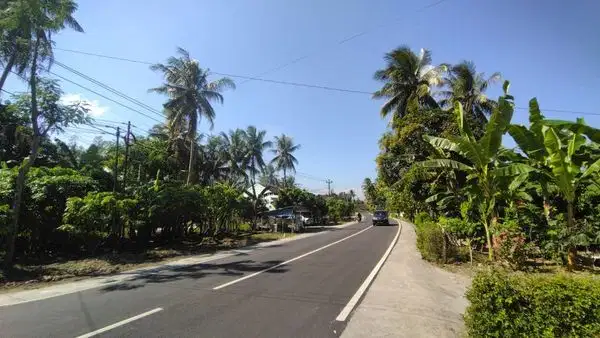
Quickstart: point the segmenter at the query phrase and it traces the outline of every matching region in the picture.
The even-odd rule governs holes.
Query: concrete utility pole
[[[113,190],[113,194],[116,194],[118,190],[118,165],[119,147],[120,129],[121,128],[117,127],[116,132],[116,139],[115,160],[113,177],[114,181]],[[117,211],[116,204],[113,208],[112,223],[112,235],[119,236],[120,232],[117,227],[118,227],[117,222]]]
[[[123,191],[125,191],[127,182],[128,162],[129,152],[129,148],[131,129],[131,124],[129,120],[128,122],[127,129],[127,133],[124,140],[125,144],[125,148],[124,167],[124,172],[123,187]]]
[[[328,179],[325,181],[328,185],[328,195],[331,195],[331,183],[332,183],[334,182],[330,179]]]
[[[113,179],[114,177],[113,193],[116,193],[118,190],[118,164],[119,148],[120,128],[121,127],[117,127],[116,132],[116,146],[115,159],[114,170]]]

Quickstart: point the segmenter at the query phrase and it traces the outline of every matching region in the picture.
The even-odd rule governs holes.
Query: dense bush
[[[455,257],[457,253],[456,246],[452,243],[448,241],[443,227],[436,222],[428,220],[424,221],[420,220],[415,228],[417,236],[417,247],[423,258],[429,261],[432,261],[445,263],[449,257]]]
[[[52,168],[41,167],[32,169],[28,174],[28,180],[24,191],[23,206],[21,210],[21,223],[18,242],[19,250],[27,254],[37,254],[49,250],[55,251],[65,244],[56,237],[61,237],[55,230],[62,224],[63,213],[67,204],[67,199],[71,197],[83,196],[89,191],[97,188],[96,181],[72,169],[57,167]],[[15,181],[17,173],[17,168],[0,170],[0,205],[11,205]],[[0,227],[6,229],[8,220],[8,207],[0,208]]]
[[[591,337],[600,335],[600,278],[566,275],[536,275],[510,274],[496,270],[486,270],[478,273],[473,280],[472,285],[466,294],[470,303],[465,316],[468,333],[473,337]]]
[[[127,198],[111,192],[92,192],[83,197],[72,197],[68,199],[66,208],[63,217],[64,224],[58,229],[68,234],[71,246],[75,245],[80,250],[94,252],[98,245],[111,234],[120,234],[120,225],[129,225],[132,221],[132,216],[137,206],[137,200]]]

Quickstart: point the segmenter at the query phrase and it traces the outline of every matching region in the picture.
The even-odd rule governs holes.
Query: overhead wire
[[[64,77],[49,70],[48,71],[49,73],[62,79],[63,80],[73,84],[82,88],[97,95],[106,99],[123,107],[139,114],[158,123],[162,123],[162,122],[153,117],[146,114],[138,110],[124,104],[111,98],[104,95],[87,87],[69,79]]]
[[[248,79],[259,81],[299,87],[303,87],[326,90],[359,94],[372,95],[373,92],[357,90],[335,87],[331,87],[311,84],[294,82],[268,79],[252,76],[241,75],[228,73],[212,72],[213,74],[237,78]],[[122,57],[113,56],[70,49],[55,48],[55,49],[86,55],[123,61],[150,65],[154,63]],[[596,113],[580,111],[569,110],[551,109],[541,108],[542,111],[561,113],[577,114],[582,115],[589,115],[600,116],[600,113]],[[528,110],[528,107],[515,107],[515,109]],[[433,4],[439,4],[448,0],[443,0]]]
[[[158,110],[136,99],[129,96],[118,90],[87,75],[57,60],[54,60],[54,64],[55,64],[64,69],[89,81],[103,88],[124,99],[145,109],[155,114],[160,117],[164,117],[164,115]]]

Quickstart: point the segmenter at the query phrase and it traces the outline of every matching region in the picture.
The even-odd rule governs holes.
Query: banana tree
[[[500,160],[500,156],[504,150],[501,147],[502,137],[509,127],[514,109],[513,97],[507,94],[509,85],[506,81],[503,87],[505,94],[499,98],[498,105],[493,111],[483,136],[477,141],[466,123],[462,105],[457,102],[454,106],[454,112],[456,116],[460,132],[459,136],[444,138],[429,136],[425,136],[426,140],[435,147],[445,152],[450,152],[455,159],[441,158],[419,162],[417,165],[428,168],[457,170],[466,173],[468,189],[476,192],[479,218],[484,227],[488,249],[489,260],[494,260],[494,255],[490,230],[497,221],[496,200],[504,187],[507,177],[511,177],[526,173],[535,168],[523,163],[513,163],[505,164]]]
[[[576,122],[552,120],[545,120],[539,108],[538,101],[534,98],[529,102],[530,118],[530,126],[528,130],[525,126],[511,125],[508,131],[515,141],[536,168],[536,174],[542,186],[545,199],[544,208],[548,218],[548,206],[546,199],[550,185],[555,186],[560,194],[567,202],[567,230],[572,231],[575,227],[575,220],[573,206],[576,200],[576,190],[583,182],[588,182],[590,177],[600,171],[600,159],[594,159],[588,156],[582,156],[580,149],[588,144],[588,139],[594,142],[600,142],[600,130],[586,125],[583,120],[578,118]],[[575,266],[576,246],[572,243],[567,246],[568,254],[567,259],[569,270]]]

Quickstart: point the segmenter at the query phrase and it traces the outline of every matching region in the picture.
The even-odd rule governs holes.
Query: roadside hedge
[[[600,279],[590,276],[581,276],[561,274],[543,275],[510,274],[500,270],[489,269],[479,272],[474,278],[472,284],[466,295],[470,303],[465,315],[465,322],[470,337],[600,337]]]

